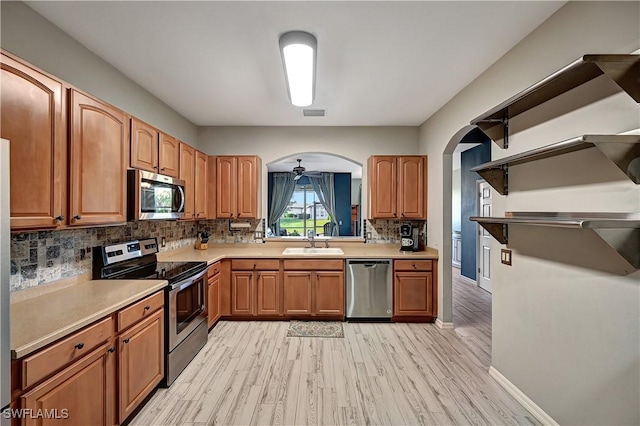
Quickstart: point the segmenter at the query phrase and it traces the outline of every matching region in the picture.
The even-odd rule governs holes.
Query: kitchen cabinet
[[[231,314],[237,316],[281,316],[282,312],[280,300],[281,288],[281,282],[279,268],[279,261],[275,259],[234,259],[231,263],[231,297],[232,303]]]
[[[64,107],[65,94],[62,82],[5,52],[1,52],[0,101],[0,137],[10,140],[10,224],[12,229],[58,228],[65,226],[67,176],[66,111]]]
[[[207,156],[199,151],[188,145],[180,142],[180,169],[179,178],[185,182],[185,211],[184,220],[203,219],[207,219]]]
[[[368,161],[369,197],[369,219],[392,219],[425,220],[427,209],[427,156],[371,156]]]
[[[435,272],[438,268],[433,264],[438,261],[432,260],[396,260],[394,263],[394,311],[393,316],[394,320],[418,320],[419,317],[425,320],[431,320],[437,317],[437,285],[435,281]]]
[[[160,383],[164,376],[164,309],[161,308],[119,335],[117,339],[118,357],[119,401],[119,413],[118,418],[120,424],[127,418],[154,389]]]
[[[64,424],[89,425],[114,425],[115,365],[115,348],[109,344],[103,344],[92,352],[69,366],[51,378],[24,394],[21,398],[21,408],[32,411],[34,415],[23,417],[22,426]],[[35,415],[39,410],[54,414],[53,418],[42,417],[38,419]]]
[[[206,305],[208,321],[208,327],[211,328],[221,316],[220,296],[221,286],[221,262],[216,262],[208,268],[208,280],[206,294]]]
[[[255,156],[218,156],[216,160],[216,217],[220,219],[252,219],[259,218],[260,197],[261,160]]]
[[[134,117],[131,120],[130,143],[131,155],[131,167],[178,178],[179,176],[179,142],[174,138],[166,134]]]
[[[319,317],[326,316],[344,318],[344,262],[340,260],[283,260],[284,271],[283,286],[283,312],[285,316],[304,316]]]
[[[208,174],[207,172],[208,160],[206,155],[200,151],[196,151],[195,156],[195,217],[198,219],[203,219],[207,218],[207,198],[208,200],[207,187]]]
[[[122,223],[126,223],[126,172],[129,159],[128,151],[129,133],[128,116],[116,108],[71,88],[69,92],[70,115],[69,120],[70,133],[69,138],[69,203],[69,226],[101,225]]]

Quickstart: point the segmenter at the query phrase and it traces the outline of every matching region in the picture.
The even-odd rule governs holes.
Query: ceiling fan
[[[306,171],[305,167],[301,166],[301,159],[297,159],[298,165],[294,167],[292,171],[295,175],[294,180],[295,181],[299,180],[302,176],[306,175],[307,176],[319,177],[321,176],[321,172],[317,171]]]

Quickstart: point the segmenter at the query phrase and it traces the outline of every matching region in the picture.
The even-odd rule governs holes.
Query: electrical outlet
[[[367,232],[367,240],[370,240],[372,238],[372,234],[371,232]]]
[[[163,249],[166,245],[166,238],[163,236],[161,239],[161,246]]]
[[[263,237],[263,233],[260,231],[255,231],[254,234],[254,238],[255,240],[262,239]]]
[[[501,263],[510,266],[512,265],[512,251],[510,250],[505,249],[501,249]]]

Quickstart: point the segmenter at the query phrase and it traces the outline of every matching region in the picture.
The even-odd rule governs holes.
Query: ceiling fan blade
[[[299,180],[303,175],[301,174],[297,174],[294,178],[294,182]]]

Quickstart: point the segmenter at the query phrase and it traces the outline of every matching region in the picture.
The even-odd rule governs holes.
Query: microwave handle
[[[182,212],[184,209],[185,201],[185,197],[184,190],[182,186],[179,186],[177,187],[180,193],[180,206],[178,209],[179,212]]]

